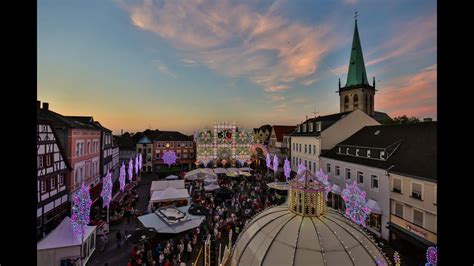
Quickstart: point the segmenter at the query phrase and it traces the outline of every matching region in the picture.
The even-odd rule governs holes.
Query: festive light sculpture
[[[346,183],[346,187],[341,193],[342,197],[345,202],[346,210],[345,214],[354,222],[365,227],[367,223],[365,223],[367,216],[371,213],[371,209],[367,205],[366,194],[363,190],[362,192],[355,181],[350,185]]]
[[[271,160],[270,155],[271,154],[267,153],[266,158],[266,163],[267,169],[270,169],[271,167]]]
[[[400,266],[401,262],[400,257],[397,251],[395,251],[394,254],[394,260],[395,266]]]
[[[139,157],[140,169],[141,171],[143,167],[143,157],[141,153],[140,153]]]
[[[102,189],[101,194],[100,194],[103,200],[103,207],[105,207],[109,208],[109,206],[112,196],[112,176],[110,170],[105,177],[103,179]]]
[[[89,192],[89,188],[82,183],[81,189],[74,194],[73,193],[71,222],[73,230],[74,236],[82,241],[87,225],[90,221],[90,210],[92,203]]]
[[[133,177],[133,160],[132,157],[129,161],[128,172],[129,181],[131,182]]]
[[[277,155],[275,153],[273,160],[273,170],[275,174],[277,173],[279,164]]]
[[[436,266],[437,264],[437,247],[431,246],[427,249],[426,255],[427,261],[428,262],[424,265],[427,266]]]
[[[291,168],[289,160],[286,158],[285,157],[284,166],[284,174],[287,180],[290,178]]]
[[[328,175],[325,174],[321,168],[320,169],[320,170],[316,172],[316,177],[318,182],[323,185],[324,189],[325,200],[326,199],[327,201],[328,194],[331,190],[331,186],[328,180]]]
[[[138,175],[139,165],[139,155],[137,155],[135,159],[135,174]]]
[[[377,258],[376,261],[376,265],[379,266],[387,266],[384,260],[380,258]]]
[[[167,165],[169,166],[176,163],[176,156],[174,151],[164,151],[163,153],[163,157],[162,157],[165,164],[169,164]]]
[[[120,189],[123,193],[124,192],[125,184],[126,175],[126,171],[124,162],[122,162],[122,165],[120,169],[120,177],[119,175]]]
[[[305,170],[306,172],[306,168],[301,162],[298,166],[297,175],[299,175],[303,173]]]

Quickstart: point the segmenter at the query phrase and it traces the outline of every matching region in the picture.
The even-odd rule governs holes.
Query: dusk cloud
[[[146,0],[135,4],[121,4],[129,14],[132,24],[142,30],[154,33],[173,44],[177,51],[187,59],[183,63],[198,62],[219,73],[233,77],[244,77],[268,91],[278,91],[290,89],[292,82],[312,83],[308,76],[315,74],[322,59],[336,42],[336,38],[330,35],[331,27],[324,24],[316,25],[305,25],[296,21],[291,21],[279,15],[278,11],[282,2],[277,1],[264,11],[258,11],[252,6],[223,0],[175,1],[169,0],[157,1]]]

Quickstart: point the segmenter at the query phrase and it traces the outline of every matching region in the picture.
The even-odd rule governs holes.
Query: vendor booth
[[[82,241],[74,236],[70,217],[66,216],[63,220],[57,227],[44,238],[37,243],[37,266],[51,266],[74,265],[85,265],[95,250],[96,246],[95,239],[96,241],[96,226],[87,226],[83,241]]]
[[[150,195],[151,195],[156,191],[161,191],[166,189],[170,187],[177,189],[183,189],[185,188],[185,184],[184,180],[163,180],[161,181],[152,181],[151,187],[150,190]]]
[[[155,209],[166,206],[174,205],[178,207],[187,205],[190,196],[187,189],[183,188],[181,189],[177,189],[172,187],[168,187],[167,189],[159,191],[154,191],[149,202],[148,209],[149,212],[152,212],[152,205]]]

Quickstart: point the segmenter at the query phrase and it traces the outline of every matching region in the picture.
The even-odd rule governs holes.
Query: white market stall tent
[[[202,179],[207,178],[205,177],[217,178],[217,176],[213,171],[212,169],[208,168],[197,168],[199,169],[195,169],[186,173],[184,178],[187,180],[191,180]]]
[[[75,265],[86,265],[86,263],[95,250],[96,246],[96,226],[87,226],[84,239],[81,246],[81,240],[75,237],[74,236],[70,217],[66,216],[58,226],[44,238],[37,243],[37,266],[60,266],[62,260],[70,259],[72,262],[80,263]],[[82,260],[79,259],[81,255],[81,248],[82,250]]]
[[[151,212],[152,210],[152,206],[156,203],[161,203],[165,205],[170,205],[174,203],[178,203],[178,206],[182,204],[187,205],[190,196],[188,190],[184,188],[177,189],[173,187],[169,187],[164,190],[154,191],[151,196],[148,207],[148,211]]]
[[[204,186],[205,191],[208,192],[216,190],[220,188],[220,186],[219,185],[215,183],[212,183],[206,186]]]
[[[154,191],[159,191],[164,190],[170,187],[177,189],[184,189],[185,187],[185,181],[183,180],[162,180],[160,181],[152,181],[151,187],[150,190],[150,195],[152,195]]]
[[[206,216],[200,216],[194,215],[187,213],[190,206],[189,205],[181,207],[175,208],[179,213],[174,212],[173,216],[177,216],[173,218],[167,217],[164,215],[160,214],[160,210],[164,210],[169,209],[165,212],[169,212],[173,210],[173,208],[162,208],[153,213],[148,214],[138,217],[138,219],[145,227],[154,228],[157,232],[161,233],[165,233],[174,234],[189,230],[198,227],[204,220]]]
[[[175,180],[179,179],[179,177],[175,175],[170,175],[166,177],[165,180]]]

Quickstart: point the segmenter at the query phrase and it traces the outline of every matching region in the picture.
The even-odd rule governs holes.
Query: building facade
[[[329,180],[333,185],[333,191],[330,196],[329,205],[336,209],[345,209],[339,194],[345,187],[346,183],[356,181],[367,194],[368,204],[373,211],[367,222],[369,231],[386,240],[398,242],[400,247],[407,246],[406,242],[413,242],[422,250],[427,248],[429,243],[436,244],[436,135],[436,122],[424,122],[415,124],[366,126],[351,136],[320,156],[323,168],[328,174]]]
[[[150,140],[147,136],[143,136],[138,142],[136,145],[136,154],[142,154],[143,162],[143,171],[146,172],[152,172],[153,165],[152,161],[153,155],[152,150],[153,152],[153,141]]]
[[[66,187],[66,178],[68,173],[71,169],[67,161],[64,149],[58,141],[54,129],[49,121],[42,118],[38,112],[37,127],[37,241],[56,227],[68,213],[69,203],[69,196]]]
[[[300,163],[313,173],[321,168],[319,157],[322,151],[331,149],[339,142],[343,140],[367,125],[379,125],[377,121],[360,110],[357,109],[350,112],[340,113],[308,119],[303,123],[297,126],[296,131],[290,134],[291,165],[292,171],[296,172]]]
[[[153,171],[158,171],[162,167],[168,167],[163,160],[163,151],[174,151],[177,158],[176,163],[180,168],[182,170],[188,170],[192,169],[192,165],[195,161],[196,146],[192,136],[188,136],[176,131],[159,131],[162,133],[152,139],[153,143],[152,150],[153,153],[147,154],[152,160],[153,167]]]
[[[287,156],[290,161],[289,152],[289,134],[295,130],[296,126],[291,126],[273,125],[269,140],[268,148],[268,152],[273,155],[277,155],[281,164]]]

